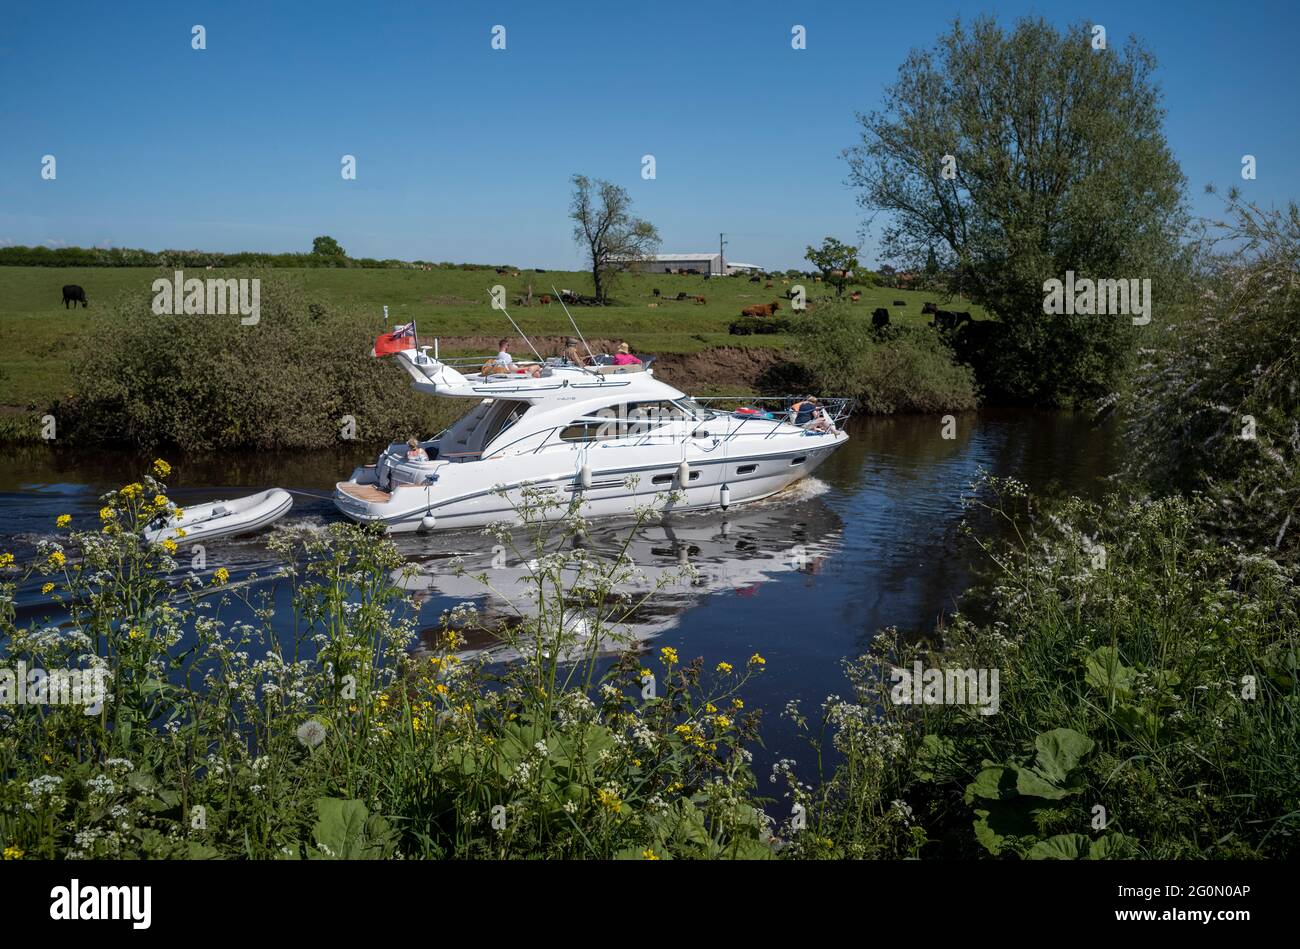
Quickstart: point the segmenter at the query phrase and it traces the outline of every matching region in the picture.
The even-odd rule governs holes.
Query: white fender
[[[592,484],[592,474],[590,464],[583,464],[579,473],[579,484],[582,489],[589,490]]]
[[[688,485],[690,472],[690,466],[688,461],[683,460],[678,467],[677,472],[677,476],[678,486],[684,489]]]
[[[721,507],[724,511],[729,507],[730,501],[730,489],[728,485],[724,483],[720,489],[719,498]]]
[[[430,513],[426,513],[421,519],[420,524],[421,528],[427,530],[433,530],[436,525],[436,518]]]

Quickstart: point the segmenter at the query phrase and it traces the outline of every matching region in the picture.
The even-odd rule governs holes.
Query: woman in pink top
[[[630,365],[639,364],[643,361],[630,353],[630,348],[627,342],[621,342],[614,357],[614,365]]]

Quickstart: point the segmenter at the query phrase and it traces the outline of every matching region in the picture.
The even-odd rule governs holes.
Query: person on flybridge
[[[502,337],[499,341],[499,351],[495,359],[489,362],[484,368],[483,374],[510,373],[520,372],[536,378],[541,374],[541,367],[535,364],[519,365],[515,363],[509,351],[510,340]]]
[[[588,360],[581,354],[578,348],[579,344],[579,340],[573,337],[566,337],[564,341],[564,347],[562,355],[563,360],[568,363],[575,366],[583,366]]]

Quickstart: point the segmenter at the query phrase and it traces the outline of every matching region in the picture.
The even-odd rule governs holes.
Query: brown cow
[[[706,299],[703,295],[698,295],[694,297],[694,302],[698,305],[702,305],[706,304]]]
[[[743,308],[741,316],[766,317],[773,316],[780,308],[780,303],[774,300],[772,303],[764,305],[756,305]]]
[[[552,302],[550,295],[543,294],[540,299],[540,305],[548,305]]]
[[[855,303],[860,301],[862,296],[861,292],[857,291],[852,292],[850,297],[851,301]]]

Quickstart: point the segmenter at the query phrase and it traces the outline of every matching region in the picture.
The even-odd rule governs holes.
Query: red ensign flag
[[[403,350],[415,348],[415,338],[414,323],[395,328],[393,332],[382,334],[377,338],[372,352],[372,356],[381,357],[395,353]]]

